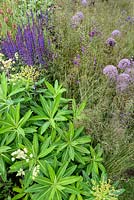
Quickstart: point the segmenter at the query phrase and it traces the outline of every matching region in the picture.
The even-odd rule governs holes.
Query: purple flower
[[[32,23],[30,25],[29,19],[30,21],[29,15],[27,15],[28,20],[28,24],[25,26],[22,25],[22,27],[18,26],[18,28],[14,42],[13,39],[8,37],[2,42],[0,47],[1,47],[2,52],[9,58],[13,58],[15,53],[17,52],[24,63],[30,66],[32,66],[36,64],[42,64],[42,65],[46,64],[46,59],[49,60],[50,56],[50,51],[46,47],[43,29],[44,29],[43,24],[43,18],[38,19],[38,16],[35,20],[31,12]]]
[[[86,50],[87,49],[83,46],[82,45],[81,50],[82,54],[84,54]]]
[[[81,0],[81,3],[83,6],[87,6],[88,4],[87,0]]]
[[[80,64],[80,55],[78,54],[73,60],[73,64],[77,66],[81,65]]]
[[[109,38],[106,40],[106,44],[109,46],[114,47],[116,43],[115,39],[111,38]]]
[[[84,19],[84,14],[80,11],[76,13],[76,17],[77,15],[79,19],[82,20]]]
[[[114,30],[111,34],[113,37],[116,36],[121,36],[121,32],[118,30]]]
[[[96,33],[95,31],[91,31],[90,33],[89,31],[89,36],[92,37],[93,37],[97,34]]]
[[[127,69],[125,68],[130,67],[131,63],[129,59],[124,59],[120,60],[118,64],[118,68],[123,69]]]
[[[82,12],[80,12],[82,11],[78,12],[72,17],[71,22],[72,28],[74,28],[78,27],[82,20],[83,20],[84,16]]]
[[[112,65],[107,65],[103,70],[103,74],[107,76],[108,78],[112,80],[116,80],[116,79],[118,75],[118,71],[116,67]]]
[[[125,73],[126,73],[130,76],[130,80],[133,84],[134,82],[134,67],[129,67],[125,69]]]
[[[131,79],[130,78],[129,74],[125,73],[120,73],[122,74],[119,74],[117,78],[116,87],[117,91],[121,91],[121,92],[127,89],[129,85]]]
[[[74,15],[71,20],[71,22],[72,28],[76,28],[80,23],[81,20],[80,19],[77,15]]]

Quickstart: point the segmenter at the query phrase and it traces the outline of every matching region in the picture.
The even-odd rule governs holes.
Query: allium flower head
[[[106,44],[109,46],[114,47],[116,43],[115,39],[111,37],[112,38],[108,38],[106,41]]]
[[[111,34],[113,37],[116,36],[121,36],[121,32],[118,30],[114,30]]]
[[[116,80],[116,78],[118,75],[118,71],[116,67],[112,65],[107,65],[103,70],[103,74],[107,76],[108,78],[112,80]]]
[[[118,64],[118,68],[123,69],[125,69],[131,65],[131,63],[129,59],[123,59],[121,60],[120,60]]]
[[[117,83],[116,87],[117,91],[121,91],[121,92],[127,89],[128,87],[130,82],[130,78],[129,74],[125,73],[120,73],[122,74],[118,75],[117,79]]]
[[[73,28],[79,27],[78,26],[83,19],[84,17],[83,13],[80,11],[78,12],[72,17],[71,22]]]
[[[80,11],[75,14],[80,18],[78,19],[82,20],[84,19],[84,14]]]
[[[74,15],[71,20],[71,22],[72,28],[76,28],[80,23],[80,18],[76,15]]]
[[[81,3],[83,6],[87,6],[88,4],[87,0],[81,0]]]

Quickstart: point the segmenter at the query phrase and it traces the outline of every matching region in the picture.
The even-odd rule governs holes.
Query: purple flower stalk
[[[131,63],[129,59],[124,59],[120,60],[118,64],[118,68],[123,69],[127,69],[125,68],[130,67]]]
[[[73,60],[73,64],[77,66],[81,65],[80,64],[80,55],[78,54]]]
[[[115,39],[111,38],[109,38],[106,40],[106,44],[111,47],[114,47],[116,43]]]
[[[116,36],[121,36],[121,32],[118,30],[114,30],[111,34],[111,36],[115,37]]]
[[[103,70],[103,74],[107,76],[110,80],[114,80],[115,81],[118,75],[118,71],[116,67],[112,65],[107,65]]]
[[[30,19],[28,15],[27,14],[28,20],[28,24],[24,27],[23,25],[22,27],[18,26],[18,30],[16,34],[15,41],[10,37],[9,36],[2,42],[0,46],[2,53],[3,53],[9,58],[13,58],[16,52],[17,52],[24,63],[30,66],[32,66],[36,64],[46,64],[46,59],[49,59],[50,57],[50,53],[48,49],[46,48],[44,35],[43,28],[43,18],[38,19],[38,16],[35,21],[35,19],[34,19],[32,14],[31,13],[32,22],[30,25]]]

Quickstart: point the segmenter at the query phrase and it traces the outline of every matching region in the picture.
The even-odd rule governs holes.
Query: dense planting
[[[134,25],[133,0],[74,0],[60,1],[62,0],[19,1],[15,0],[7,1],[1,0],[0,5],[0,200],[8,200],[76,200],[132,200],[134,195],[133,191],[134,181],[134,79],[134,39],[133,35]]]

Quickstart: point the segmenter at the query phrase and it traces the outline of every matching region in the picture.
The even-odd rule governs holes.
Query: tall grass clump
[[[64,3],[58,0],[56,0],[57,6],[54,11],[53,28],[53,35],[51,38],[54,42],[55,56],[54,63],[50,70],[53,74],[52,79],[58,78],[68,89],[68,96],[74,96],[77,98],[78,102],[85,98],[88,98],[88,105],[82,117],[81,123],[86,123],[87,133],[93,136],[96,142],[99,141],[103,146],[105,153],[106,165],[112,177],[119,177],[129,166],[130,163],[132,168],[134,166],[133,159],[133,114],[134,110],[133,105],[133,83],[129,84],[129,90],[121,92],[117,91],[116,83],[108,79],[103,73],[104,66],[113,65],[117,67],[119,72],[117,73],[123,73],[122,69],[117,66],[120,60],[126,58],[130,61],[133,54],[134,45],[133,40],[133,12],[132,7],[134,6],[133,1],[128,2],[124,1],[118,1],[114,2],[108,1],[107,2],[95,1],[95,4],[89,4],[88,6],[84,6],[78,1],[72,4],[69,0]],[[80,20],[78,14],[81,12],[82,17]]]

